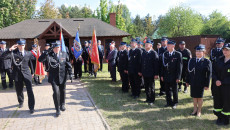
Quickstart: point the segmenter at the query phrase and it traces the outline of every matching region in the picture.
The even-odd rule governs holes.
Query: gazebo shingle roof
[[[54,21],[59,24],[73,37],[75,37],[78,26],[80,25],[80,37],[90,37],[92,36],[93,28],[95,27],[97,35],[97,37],[112,36],[129,36],[130,34],[119,29],[113,26],[98,19],[94,18],[73,18],[69,19],[32,19],[23,21],[7,27],[0,29],[0,39],[7,39],[32,38],[36,38],[48,28]]]

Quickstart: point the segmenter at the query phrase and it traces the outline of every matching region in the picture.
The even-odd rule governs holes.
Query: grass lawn
[[[124,94],[121,91],[121,82],[119,81],[116,83],[110,83],[111,79],[109,78],[110,76],[107,70],[107,64],[104,64],[103,72],[98,72],[97,78],[89,77],[85,72],[83,75],[82,80],[86,85],[89,91],[97,106],[101,111],[103,116],[106,120],[112,129],[123,129],[127,130],[136,129],[189,129],[202,129],[206,130],[217,129],[230,129],[230,126],[225,126],[219,127],[213,123],[217,119],[212,112],[213,108],[213,101],[211,97],[211,90],[205,91],[204,98],[204,102],[201,117],[196,117],[188,115],[193,111],[192,97],[190,97],[190,93],[185,94],[181,92],[179,94],[179,103],[177,109],[174,110],[170,108],[163,108],[166,103],[165,97],[156,97],[156,100],[154,106],[150,106],[144,103],[146,97],[144,91],[142,90],[140,98],[135,100],[129,96],[132,93]],[[159,81],[156,81],[156,94],[160,93],[159,92]],[[117,79],[120,80],[119,75],[117,72]]]

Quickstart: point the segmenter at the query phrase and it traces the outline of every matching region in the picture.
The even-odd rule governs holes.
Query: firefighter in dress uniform
[[[217,59],[215,63],[213,63],[213,75],[212,77],[215,84],[215,86],[213,86],[213,91],[214,109],[214,113],[217,117],[216,125],[227,125],[229,124],[230,108],[230,67],[230,43],[226,43],[223,48],[223,52],[224,56],[223,56],[218,59]]]
[[[186,83],[188,87],[190,84],[190,94],[193,99],[193,103],[194,107],[193,111],[190,115],[201,117],[201,111],[203,103],[203,96],[204,90],[208,90],[209,88],[210,81],[212,72],[212,66],[211,61],[205,58],[205,46],[201,44],[195,47],[196,51],[196,57],[189,60],[188,65],[188,70],[189,72]]]

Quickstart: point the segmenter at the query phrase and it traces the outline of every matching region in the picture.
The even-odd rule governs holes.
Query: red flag
[[[38,47],[37,52],[36,60],[36,64],[35,75],[39,76],[40,82],[42,82],[42,81],[45,77],[45,73],[43,65],[43,63],[39,62],[38,59],[40,55],[40,47]]]
[[[92,41],[92,45],[90,51],[91,63],[95,64],[94,65],[94,71],[97,72],[100,66],[99,54],[98,49],[97,40],[96,35],[96,31],[94,28],[93,32]]]

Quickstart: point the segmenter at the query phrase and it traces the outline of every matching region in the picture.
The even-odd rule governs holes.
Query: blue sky
[[[219,11],[229,18],[230,18],[230,0],[180,0],[121,0],[121,3],[126,4],[128,7],[131,13],[132,17],[135,17],[137,13],[138,14],[142,17],[146,16],[148,13],[156,18],[160,15],[163,14],[167,13],[168,10],[173,7],[177,5],[184,4],[190,7],[196,11],[206,16],[208,16],[213,10],[217,10]],[[99,6],[100,0],[52,0],[55,2],[55,6],[59,7],[63,4],[70,6],[78,5],[79,6],[84,6],[85,4],[91,8],[93,10],[94,10]],[[36,7],[38,9],[45,0],[38,0]],[[111,0],[117,5],[118,1],[119,0]]]

